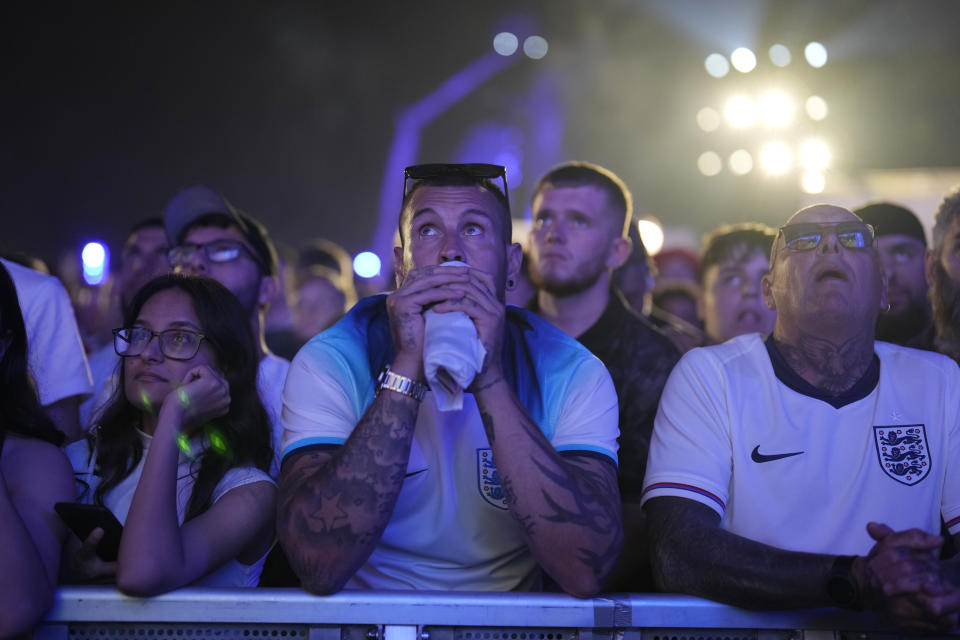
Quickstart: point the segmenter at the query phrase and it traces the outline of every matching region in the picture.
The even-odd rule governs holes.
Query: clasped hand
[[[167,395],[161,408],[161,414],[167,410],[179,413],[181,428],[197,425],[226,414],[229,410],[231,399],[229,385],[223,376],[207,365],[200,365],[189,370],[179,385]]]

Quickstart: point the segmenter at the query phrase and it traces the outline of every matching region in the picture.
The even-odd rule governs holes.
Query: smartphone
[[[95,528],[103,528],[104,536],[98,544],[96,550],[97,555],[103,560],[111,562],[116,561],[122,532],[122,526],[111,511],[104,506],[62,502],[57,502],[54,506],[57,513],[61,518],[81,541],[85,540]]]

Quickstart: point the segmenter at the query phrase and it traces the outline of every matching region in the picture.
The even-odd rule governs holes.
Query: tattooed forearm
[[[279,538],[294,569],[307,589],[321,594],[338,590],[365,561],[376,545],[390,517],[402,484],[407,465],[417,411],[417,402],[402,395],[386,392],[376,399],[342,448],[337,451],[308,451],[297,455],[285,465],[280,487],[277,530]]]
[[[533,553],[543,568],[568,592],[583,596],[596,593],[613,567],[622,546],[622,528],[616,471],[613,465],[593,458],[580,456],[562,457],[545,438],[539,428],[517,404],[505,402],[503,397],[493,402],[480,397],[481,416],[490,441],[508,508],[521,527]]]
[[[796,339],[788,342],[775,336],[775,346],[790,366],[799,375],[816,387],[831,394],[838,395],[850,389],[865,373],[873,357],[874,340],[871,326],[871,331],[858,334],[838,344],[814,335],[802,333]]]

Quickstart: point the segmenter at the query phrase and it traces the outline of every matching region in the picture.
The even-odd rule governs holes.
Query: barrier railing
[[[128,597],[108,587],[69,587],[59,590],[56,603],[38,629],[36,640],[471,640],[811,640],[891,638],[896,634],[873,614],[834,609],[763,612],[748,611],[693,597],[664,594],[609,594],[589,599],[578,599],[559,594],[529,593],[397,592],[346,591],[320,598],[298,589],[210,589],[188,588],[147,599]]]

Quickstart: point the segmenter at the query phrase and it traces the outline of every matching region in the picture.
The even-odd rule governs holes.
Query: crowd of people
[[[649,257],[633,223],[631,191],[614,173],[593,163],[567,162],[542,175],[533,192],[531,233],[515,244],[504,169],[496,165],[416,165],[405,170],[390,291],[358,298],[348,254],[328,239],[296,251],[276,246],[263,223],[203,184],[173,194],[160,216],[133,225],[111,286],[120,319],[110,333],[75,311],[60,280],[7,258],[0,267],[0,564],[9,576],[0,590],[0,638],[23,634],[40,620],[61,584],[112,584],[128,595],[149,596],[185,586],[300,586],[318,595],[348,589],[559,590],[582,598],[609,591],[688,593],[748,608],[844,607],[876,610],[910,632],[956,630],[960,607],[960,427],[960,189],[947,194],[936,211],[931,243],[914,213],[893,203],[867,203],[855,210],[827,204],[802,208],[776,229],[754,223],[722,226],[705,237],[701,254],[678,248]]]

